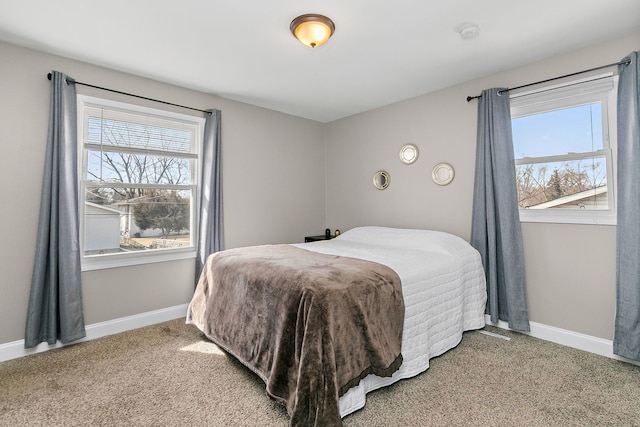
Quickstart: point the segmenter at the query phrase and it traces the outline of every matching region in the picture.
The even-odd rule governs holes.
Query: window
[[[78,96],[79,134],[79,192],[80,230],[83,270],[87,270],[191,257],[195,256],[195,227],[197,216],[199,161],[204,120],[200,118],[130,105],[86,96]]]
[[[599,77],[518,95],[511,95],[511,110],[517,193],[521,221],[602,224],[615,224],[615,192],[614,188],[615,140],[615,78],[609,75]]]

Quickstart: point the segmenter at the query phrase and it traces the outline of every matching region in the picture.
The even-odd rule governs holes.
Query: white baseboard
[[[592,336],[534,322],[530,322],[530,332],[524,334],[537,338],[570,347],[607,357],[631,363],[640,366],[640,362],[632,360],[613,354],[613,341]],[[510,330],[507,322],[501,321],[497,323],[492,323],[489,315],[485,315],[486,324],[498,327],[503,329]]]
[[[183,317],[186,315],[188,304],[184,304],[93,324],[86,326],[86,337],[69,345],[155,324]],[[608,340],[534,322],[530,322],[531,331],[525,334],[537,338],[600,355],[634,364],[640,366],[640,362],[635,361],[618,356],[613,353],[613,342]],[[25,356],[65,346],[59,342],[53,345],[42,343],[35,347],[28,349],[24,349],[24,340],[19,340],[0,345],[0,362]],[[485,315],[486,324],[498,327],[506,330],[510,330],[507,323],[503,321],[492,323],[490,317]]]
[[[134,315],[97,323],[86,326],[86,337],[69,344],[69,345],[102,337],[175,319],[185,317],[187,310],[188,304],[184,304]],[[0,344],[0,362],[46,351],[52,349],[66,346],[59,342],[53,345],[42,343],[33,348],[27,349],[24,348],[24,339],[3,344]]]

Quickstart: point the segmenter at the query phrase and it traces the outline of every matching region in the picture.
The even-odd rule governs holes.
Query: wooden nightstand
[[[327,238],[326,235],[322,234],[324,235],[308,236],[306,236],[305,239],[305,243],[317,241],[328,240],[332,239],[335,236],[331,235]]]

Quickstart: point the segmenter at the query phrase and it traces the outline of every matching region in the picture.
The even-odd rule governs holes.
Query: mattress
[[[479,253],[464,240],[454,235],[439,231],[374,227],[358,227],[343,233],[335,239],[294,245],[305,249],[322,253],[359,258],[380,263],[391,268],[401,277],[405,311],[402,345],[403,365],[390,377],[367,376],[355,387],[351,389],[340,398],[340,413],[343,417],[365,406],[367,393],[406,378],[410,378],[428,369],[430,359],[437,356],[458,345],[464,331],[482,328],[485,324],[486,286],[484,272]]]

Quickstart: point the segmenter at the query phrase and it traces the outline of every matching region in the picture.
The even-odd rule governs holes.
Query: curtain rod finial
[[[51,80],[52,78],[52,73],[48,73],[47,76],[48,80]]]

